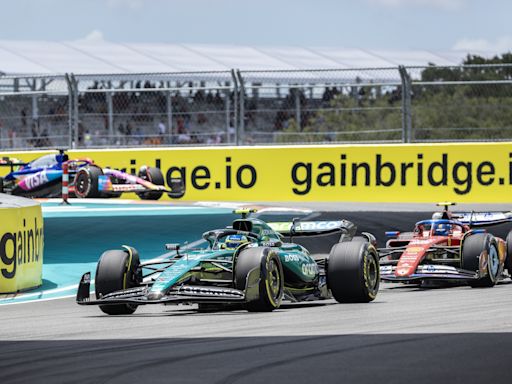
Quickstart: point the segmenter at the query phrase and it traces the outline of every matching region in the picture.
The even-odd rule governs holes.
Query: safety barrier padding
[[[43,221],[40,203],[30,199],[0,194],[0,293],[13,293],[39,287],[42,283],[42,273],[44,240]]]

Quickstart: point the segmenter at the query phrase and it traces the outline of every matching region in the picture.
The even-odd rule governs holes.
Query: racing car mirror
[[[300,220],[300,218],[296,218],[298,217],[292,219],[292,224],[290,230],[290,242],[293,242],[293,237],[296,233],[297,229],[300,229],[300,224],[299,226]]]
[[[169,251],[179,251],[180,247],[180,244],[178,243],[167,243],[169,244],[165,244],[165,249]]]

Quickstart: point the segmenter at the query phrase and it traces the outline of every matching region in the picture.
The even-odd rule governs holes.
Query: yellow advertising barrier
[[[512,187],[512,143],[453,143],[449,144],[422,144],[295,146],[187,148],[128,149],[69,151],[70,158],[89,157],[103,167],[107,166],[135,173],[141,165],[161,167],[165,180],[181,175],[186,181],[186,193],[182,200],[239,201],[335,201],[358,202],[435,202],[443,200],[471,203],[483,203],[510,202]],[[32,152],[11,154],[27,161],[39,155]]]
[[[0,222],[0,293],[12,293],[37,287],[42,284],[43,251],[44,243],[43,222],[40,204],[32,200],[0,194],[0,214],[2,218]]]

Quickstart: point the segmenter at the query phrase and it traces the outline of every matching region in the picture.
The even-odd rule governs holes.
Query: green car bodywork
[[[366,294],[351,300],[349,282],[342,283],[347,287],[341,289],[345,298],[334,296],[338,301],[372,301],[378,291],[379,269],[374,246],[370,237],[353,241],[356,228],[351,222],[344,220],[267,223],[255,217],[247,217],[254,211],[240,210],[235,212],[242,215],[242,219],[237,219],[227,228],[208,231],[203,234],[204,247],[195,248],[167,243],[166,247],[170,252],[158,259],[140,263],[137,250],[126,246],[124,250],[107,251],[100,258],[96,273],[96,300],[90,300],[89,293],[91,276],[88,272],[82,277],[77,296],[78,305],[99,305],[104,312],[110,314],[121,314],[132,313],[139,304],[155,304],[196,303],[203,307],[210,305],[241,305],[250,310],[267,311],[278,308],[283,298],[292,301],[330,299],[340,285],[328,286],[329,274],[351,273],[355,276],[363,276],[360,283],[366,286]],[[331,248],[353,246],[358,250],[348,257],[358,258],[352,267],[353,271],[337,270],[331,273],[328,267],[330,253],[312,255],[305,247],[293,240],[302,237],[320,236],[324,243],[328,234],[334,237],[333,244],[326,244]],[[234,235],[245,240],[233,249],[227,247],[227,239]],[[340,250],[336,258],[346,257]],[[367,268],[368,273],[359,273],[361,268]],[[365,257],[371,262],[368,268]]]

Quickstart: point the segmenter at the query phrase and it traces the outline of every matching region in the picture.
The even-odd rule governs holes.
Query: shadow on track
[[[369,383],[382,382],[405,383],[459,382],[470,383],[509,383],[508,369],[512,344],[512,334],[458,334],[441,334],[332,335],[280,337],[222,337],[121,340],[31,341],[0,342],[0,366],[3,383],[47,382],[58,383],[124,383],[128,382],[175,383],[297,383]],[[215,324],[210,331],[215,335]]]

